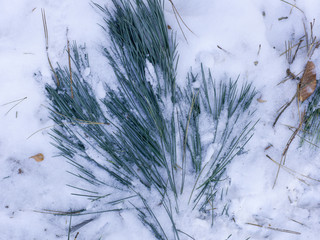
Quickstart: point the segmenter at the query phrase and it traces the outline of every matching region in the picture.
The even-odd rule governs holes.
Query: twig
[[[49,42],[48,32],[46,19],[45,10],[43,9],[41,9],[42,14],[42,18],[44,30],[45,39],[46,47],[46,51],[48,62],[50,66],[51,70],[53,73],[55,77],[57,84],[58,87],[60,84],[59,80],[57,76],[56,72],[55,72],[50,59],[49,57],[49,53],[48,52],[49,46],[48,42]]]
[[[283,229],[279,228],[274,228],[269,226],[265,226],[257,224],[251,223],[245,223],[248,225],[256,226],[262,228],[264,228],[276,231],[287,233],[299,235],[301,235],[301,233],[299,232],[294,231],[290,230]]]
[[[293,133],[289,139],[283,152],[282,155],[280,162],[277,172],[275,180],[273,185],[273,189],[275,187],[279,174],[280,169],[281,167],[280,165],[283,165],[285,163],[287,152],[288,151],[290,146],[296,135],[297,135],[301,128],[303,123],[305,113],[303,113],[301,117],[301,119],[298,127]]]
[[[302,38],[299,42],[295,52],[290,62],[291,65],[294,61],[296,57],[298,51],[302,42],[303,42]]]
[[[274,128],[276,124],[280,117],[283,113],[291,104],[294,100],[297,95],[297,92],[290,101],[281,107],[278,111],[279,112],[280,110],[280,112],[276,118],[273,124],[273,126]]]
[[[293,45],[289,48],[290,47],[286,46],[286,51],[280,54],[280,56],[284,56],[283,55],[288,53],[288,51],[290,51],[295,47],[299,45],[299,43],[298,43],[294,45]],[[285,42],[285,45],[287,45],[287,42]]]
[[[296,135],[303,140],[304,141],[305,141],[311,145],[317,148],[320,148],[320,146],[319,146],[315,144],[303,137],[298,134]],[[284,126],[287,126],[291,131],[295,131],[292,129],[297,129],[296,127],[290,126],[284,124]],[[300,131],[304,132],[309,133],[308,131],[302,130]]]

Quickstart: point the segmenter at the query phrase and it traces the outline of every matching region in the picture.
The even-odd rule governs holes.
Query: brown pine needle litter
[[[291,104],[293,102],[297,95],[297,93],[296,93],[289,102],[288,102],[281,107],[278,111],[279,113],[275,120],[273,124],[273,126],[274,128],[276,124],[280,117],[283,113]]]
[[[285,229],[270,227],[272,226],[267,226],[251,223],[245,223],[248,225],[254,226],[262,228],[264,228],[272,230],[286,233],[298,235],[302,235],[300,234],[302,233],[294,231]]]
[[[173,0],[169,0],[169,1],[171,4],[176,20],[181,31],[187,43],[188,43],[188,41],[184,32],[181,26],[179,19],[180,19],[182,23],[189,31],[195,35],[196,35],[187,25],[184,21],[183,19],[176,8],[173,2],[171,1]]]

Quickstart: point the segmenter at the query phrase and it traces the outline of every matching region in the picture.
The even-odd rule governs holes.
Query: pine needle
[[[185,27],[192,33],[195,35],[195,34],[187,25],[184,21],[183,19],[176,8],[173,2],[171,1],[173,0],[169,0],[170,4],[171,3],[174,14],[180,29],[181,30],[184,37],[187,42],[188,42],[183,30],[180,24],[180,21],[178,20],[180,19]],[[179,17],[179,19],[178,18]]]
[[[304,15],[304,12],[299,8],[295,5],[284,0],[279,0],[297,9],[303,13]]]
[[[283,105],[278,111],[279,113],[275,120],[273,124],[273,126],[274,128],[276,124],[280,117],[283,113],[291,104],[293,102],[297,95],[297,91],[290,101]]]
[[[24,97],[24,98],[16,100],[6,103],[0,106],[5,106],[10,104],[13,103],[18,102],[8,110],[5,114],[5,116],[13,109],[18,105],[24,101],[24,100],[28,98],[26,97]]]
[[[53,73],[55,77],[57,86],[61,85],[60,84],[59,80],[55,71],[52,65],[51,61],[49,57],[49,51],[48,53],[49,45],[49,40],[47,24],[46,19],[45,10],[43,9],[41,9],[42,14],[42,18],[44,31],[45,39],[46,51],[48,62],[50,66],[51,70]]]
[[[199,89],[196,93],[197,94],[193,94],[192,101],[189,112],[188,117],[188,118],[185,131],[185,135],[183,147],[183,151],[182,166],[182,173],[183,171],[182,177],[181,192],[180,190],[181,195],[183,192],[185,176],[186,168],[186,148],[188,137],[188,131],[192,114],[194,108],[195,102],[198,97],[199,93]]]
[[[72,76],[71,61],[70,47],[68,36],[68,29],[67,27],[66,34],[67,40],[67,44],[68,60],[69,66],[70,78],[70,82],[71,96],[72,100],[74,98],[72,82]]]
[[[300,175],[300,176],[308,179],[311,180],[318,182],[320,182],[320,180],[316,179],[300,173],[283,165],[273,159],[268,155],[265,156],[277,165],[285,170],[289,173],[293,175]]]
[[[77,232],[77,234],[75,236],[74,240],[76,240],[79,234],[79,232]]]
[[[280,166],[284,164],[286,159],[287,151],[288,151],[291,144],[295,137],[298,133],[302,127],[302,126],[304,119],[305,112],[304,112],[301,117],[301,119],[298,127],[293,133],[289,139],[283,152],[282,155],[279,166],[277,172],[275,180],[273,185],[273,189],[275,187],[279,174],[281,166],[280,168]]]
[[[68,232],[68,240],[70,240],[71,230],[71,225],[72,215],[70,215],[69,225]]]

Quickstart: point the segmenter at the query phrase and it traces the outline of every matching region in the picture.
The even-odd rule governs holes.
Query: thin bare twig
[[[282,106],[278,111],[279,113],[275,120],[273,124],[273,126],[274,128],[276,124],[280,117],[283,113],[291,104],[294,100],[297,95],[297,92],[290,101]]]
[[[289,139],[283,152],[282,155],[280,162],[277,172],[275,180],[273,185],[273,189],[275,187],[279,174],[281,166],[280,165],[284,165],[286,158],[287,153],[291,144],[295,137],[297,135],[301,128],[303,123],[305,112],[303,112],[301,117],[300,122],[298,127],[293,133]]]

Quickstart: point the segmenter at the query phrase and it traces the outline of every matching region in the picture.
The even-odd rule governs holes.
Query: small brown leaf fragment
[[[40,154],[37,154],[33,156],[29,157],[32,158],[36,161],[39,162],[40,162],[44,160],[44,155],[42,153],[38,153]]]
[[[23,171],[20,167],[18,170],[18,174],[22,174],[23,172]]]
[[[170,25],[167,25],[167,27],[170,31],[172,29]]]
[[[313,62],[312,61],[308,61],[303,75],[301,79],[299,84],[298,95],[300,101],[302,102],[309,98],[312,95],[316,88],[317,82],[316,77],[315,66]]]
[[[258,98],[257,100],[260,104],[261,103],[267,102],[267,100],[263,100],[262,98]]]

